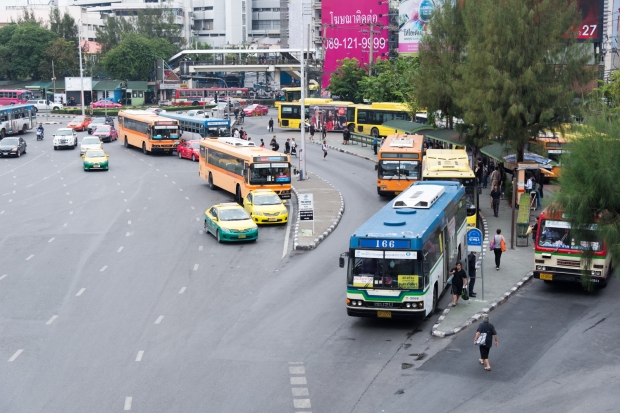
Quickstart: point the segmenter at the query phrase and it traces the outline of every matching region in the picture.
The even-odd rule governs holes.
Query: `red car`
[[[249,106],[244,109],[244,112],[246,116],[256,116],[267,115],[268,111],[269,110],[267,106],[256,104],[254,104]]]
[[[112,142],[113,140],[117,140],[117,133],[116,129],[112,126],[108,125],[98,125],[95,131],[93,132],[93,136],[99,137],[102,142]]]
[[[83,131],[88,127],[92,120],[93,119],[89,116],[76,116],[72,121],[68,123],[67,128]]]
[[[193,140],[191,141],[187,141],[182,143],[177,146],[177,150],[178,156],[181,159],[185,158],[194,161],[199,161],[200,145],[198,140]]]
[[[118,103],[116,103],[110,100],[101,100],[96,102],[92,103],[92,108],[118,108],[122,107],[122,105]]]

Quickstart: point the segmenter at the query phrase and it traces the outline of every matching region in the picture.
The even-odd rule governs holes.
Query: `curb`
[[[344,199],[341,193],[330,183],[321,177],[310,171],[309,173],[322,180],[336,190],[340,198],[340,208],[337,217],[330,227],[318,237],[309,245],[299,245],[298,243],[300,218],[299,207],[299,194],[293,186],[291,187],[298,201],[298,211],[294,230],[295,234],[293,238],[293,250],[310,250],[314,249],[332,232],[333,232],[338,225],[344,212]]]
[[[328,148],[339,152],[356,156],[376,163],[377,159],[358,154],[341,148],[330,145],[327,145]],[[318,142],[314,141],[310,141],[308,142],[317,145],[322,145],[321,141]]]
[[[507,301],[507,299],[515,293],[527,282],[533,278],[533,272],[530,272],[525,276],[499,298],[490,303],[487,307],[483,308],[481,312],[477,313],[472,316],[462,324],[447,332],[438,331],[438,329],[448,313],[450,312],[450,308],[445,309],[442,314],[438,319],[436,324],[434,324],[431,330],[431,335],[435,337],[443,338],[454,335],[461,331],[475,322],[481,319],[484,314],[488,313]],[[482,243],[484,249],[488,243],[488,227],[487,222],[481,212],[480,214],[481,217],[486,241]],[[479,257],[480,260],[483,257]]]

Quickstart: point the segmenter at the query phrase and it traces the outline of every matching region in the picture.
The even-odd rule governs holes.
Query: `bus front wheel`
[[[377,128],[372,128],[371,131],[371,136],[373,136],[373,138],[379,138],[379,132]]]
[[[438,298],[437,284],[435,284],[433,290],[433,298],[432,307],[428,315],[426,316],[428,317],[432,316],[435,312],[437,308]]]

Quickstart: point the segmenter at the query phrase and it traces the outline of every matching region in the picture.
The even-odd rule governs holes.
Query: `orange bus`
[[[179,141],[179,121],[172,119],[159,116],[151,112],[140,110],[125,110],[118,113],[118,139],[122,141],[125,147],[134,146],[142,149],[144,154],[157,153],[163,153],[172,154]]]
[[[378,172],[377,183],[377,191],[380,196],[396,195],[402,192],[414,182],[421,180],[422,164],[422,149],[424,138],[422,135],[402,135],[397,133],[392,135],[387,136],[381,145],[378,152],[378,162],[375,167]]]
[[[200,142],[199,176],[208,182],[209,187],[214,190],[219,187],[235,195],[235,200],[242,205],[243,199],[251,190],[260,189],[271,189],[283,199],[291,198],[291,170],[290,159],[288,155],[257,146],[251,141],[225,137],[226,138],[205,139]]]

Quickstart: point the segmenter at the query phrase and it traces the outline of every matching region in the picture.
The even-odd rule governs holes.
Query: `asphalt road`
[[[476,411],[481,409],[553,411],[607,411],[617,404],[610,389],[617,371],[617,281],[612,281],[607,289],[590,295],[573,288],[550,287],[536,280],[491,315],[500,336],[500,347],[491,350],[492,372],[485,372],[477,363],[477,349],[473,345],[473,327],[451,339],[434,339],[429,335],[433,321],[405,322],[348,318],[344,307],[345,287],[344,270],[338,268],[338,255],[347,249],[349,235],[386,202],[375,195],[373,163],[334,151],[322,162],[319,146],[308,145],[308,168],[333,183],[343,193],[346,211],[337,229],[313,252],[290,252],[282,259],[286,227],[261,228],[257,244],[219,245],[211,235],[201,234],[203,212],[209,205],[233,199],[223,191],[210,191],[197,175],[197,164],[172,157],[143,155],[116,142],[103,146],[110,155],[110,172],[82,172],[78,150],[53,151],[49,125],[44,142],[36,142],[34,133],[27,134],[28,155],[0,161],[0,412],[9,412],[310,412]],[[246,118],[245,126],[255,142],[262,137],[268,144],[267,118]],[[299,135],[275,129],[282,149],[286,137]]]

